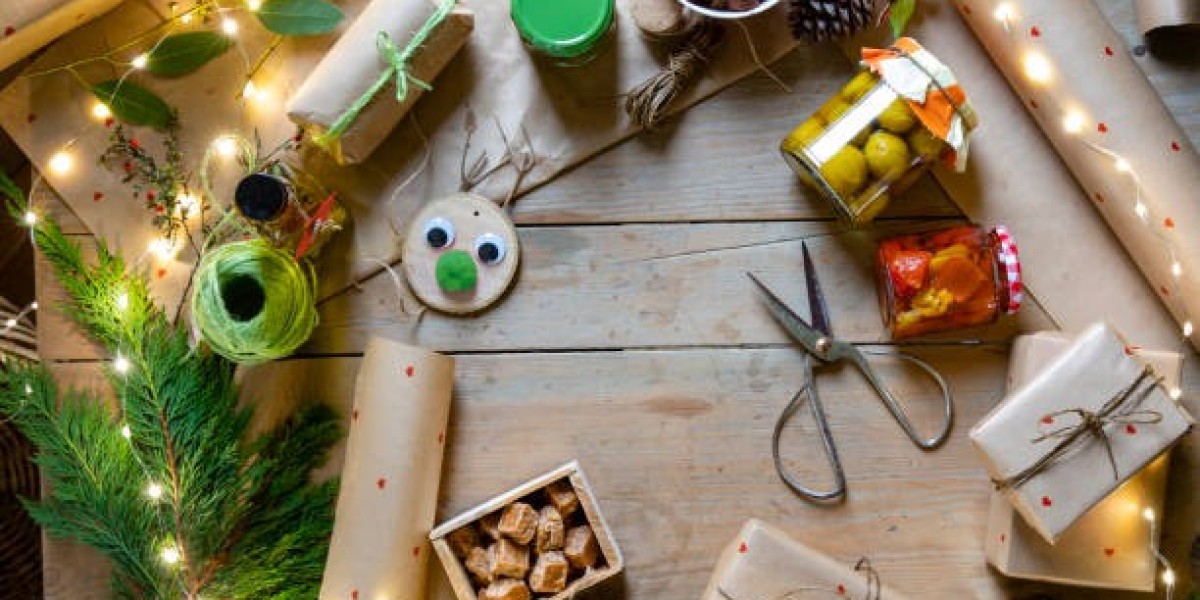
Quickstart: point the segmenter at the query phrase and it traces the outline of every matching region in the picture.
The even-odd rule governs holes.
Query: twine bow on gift
[[[455,8],[457,0],[442,0],[429,18],[414,34],[403,48],[397,46],[388,31],[379,31],[376,38],[377,47],[380,57],[387,65],[372,86],[341,114],[327,130],[313,138],[318,144],[325,146],[339,139],[388,83],[394,83],[396,90],[396,101],[402,104],[408,96],[410,83],[427,91],[432,90],[432,85],[412,75],[409,69],[411,59]]]
[[[856,600],[856,598],[849,595],[843,584],[835,587],[799,587],[793,588],[771,598],[740,598],[730,593],[718,585],[717,590],[725,600],[797,600],[827,596],[840,598],[844,600]],[[882,600],[882,580],[868,558],[864,556],[857,561],[854,567],[854,572],[863,572],[866,579],[866,593],[860,600]]]
[[[1110,399],[1096,411],[1080,408],[1065,409],[1042,416],[1041,422],[1051,422],[1058,417],[1071,414],[1078,416],[1079,422],[1044,433],[1030,441],[1037,443],[1052,440],[1058,440],[1057,444],[1037,461],[1025,469],[1009,477],[993,481],[998,491],[1017,488],[1042,472],[1072,449],[1094,437],[1103,442],[1115,480],[1119,480],[1120,476],[1106,427],[1111,424],[1154,424],[1162,421],[1163,416],[1159,411],[1137,408],[1159,385],[1161,380],[1153,377],[1153,371],[1147,366],[1141,372],[1134,382]]]

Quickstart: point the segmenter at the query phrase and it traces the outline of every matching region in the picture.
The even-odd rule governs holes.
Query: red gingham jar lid
[[[1005,314],[1014,314],[1018,312],[1023,299],[1023,286],[1018,248],[1009,230],[1004,225],[996,225],[992,230],[998,241],[997,255],[1001,266],[1004,270],[1008,291],[1008,303],[1005,309]]]

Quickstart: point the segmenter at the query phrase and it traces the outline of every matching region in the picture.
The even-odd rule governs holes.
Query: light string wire
[[[1182,300],[1181,280],[1184,272],[1173,243],[1157,225],[1167,223],[1143,198],[1142,178],[1129,160],[1115,151],[1081,136],[1087,124],[1087,118],[1081,110],[1066,108],[1054,95],[1045,94],[1053,104],[1053,109],[1061,113],[1063,130],[1089,149],[1113,161],[1113,168],[1119,173],[1126,175],[1133,188],[1133,212],[1161,245],[1163,254],[1170,262],[1170,269],[1168,303],[1174,306],[1182,321],[1180,346],[1183,350],[1194,331],[1193,319]],[[1142,514],[1150,523],[1150,551],[1162,569],[1165,600],[1173,600],[1176,581],[1176,572],[1162,552],[1158,540],[1159,532],[1153,509],[1147,507]],[[1026,51],[1022,65],[1025,77],[1033,86],[1045,88],[1052,78],[1053,65],[1045,53]],[[1016,39],[1017,25],[1021,18],[1013,2],[999,2],[991,15],[999,22],[1010,39]],[[1169,390],[1169,397],[1178,403],[1183,395],[1179,386]],[[1030,47],[1038,46],[1031,42]]]

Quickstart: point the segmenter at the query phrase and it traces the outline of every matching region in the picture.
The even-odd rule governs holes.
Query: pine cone
[[[817,41],[847,37],[870,25],[873,17],[875,0],[789,0],[789,20],[793,35],[797,39]]]

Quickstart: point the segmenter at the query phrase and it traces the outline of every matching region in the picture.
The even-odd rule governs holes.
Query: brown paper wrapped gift
[[[0,48],[0,72],[53,41],[60,36],[110,10],[122,2],[122,0],[6,0],[0,3]]]
[[[1027,523],[1048,542],[1055,543],[1081,516],[1173,444],[1191,427],[1192,419],[1144,364],[1130,356],[1126,344],[1107,324],[1096,324],[1084,331],[1063,354],[1027,384],[1010,393],[996,408],[971,429],[970,437],[992,477]]]
[[[1142,515],[1148,508],[1154,516],[1161,515],[1166,491],[1168,455],[1164,454],[1091,509],[1064,533],[1054,545],[1048,544],[1019,517],[1003,493],[992,492],[985,548],[988,562],[1008,577],[1091,587],[1137,591],[1154,591],[1158,565],[1153,552],[1152,535],[1157,535],[1156,526]],[[1009,390],[1015,389],[1034,379],[1044,367],[1052,362],[1070,347],[1070,338],[1054,331],[1018,337],[1012,348],[1009,371]],[[1152,366],[1168,389],[1179,387],[1183,358],[1180,353],[1132,348],[1134,357]]]
[[[425,25],[431,21],[445,0],[373,0],[306,79],[289,103],[287,109],[288,117],[325,146],[339,163],[357,163],[365,160],[392,131],[435,78],[466,42],[474,27],[474,12],[457,5],[431,32],[404,66],[408,74],[395,72],[384,57],[382,48],[391,45],[396,52],[402,52]],[[340,134],[329,130],[384,77],[390,80],[369,101]],[[398,97],[396,81],[405,78],[407,89],[402,98]]]
[[[879,578],[868,568],[855,569],[854,562],[848,564],[837,561],[790,538],[780,530],[757,519],[750,519],[722,554],[701,600],[781,600],[785,598],[834,598],[888,600],[902,600],[906,597],[879,584]]]
[[[358,598],[374,600],[423,600],[429,551],[427,536],[434,522],[454,373],[453,358],[377,337],[368,343],[357,377],[350,426],[330,548],[319,597],[323,600]]]

